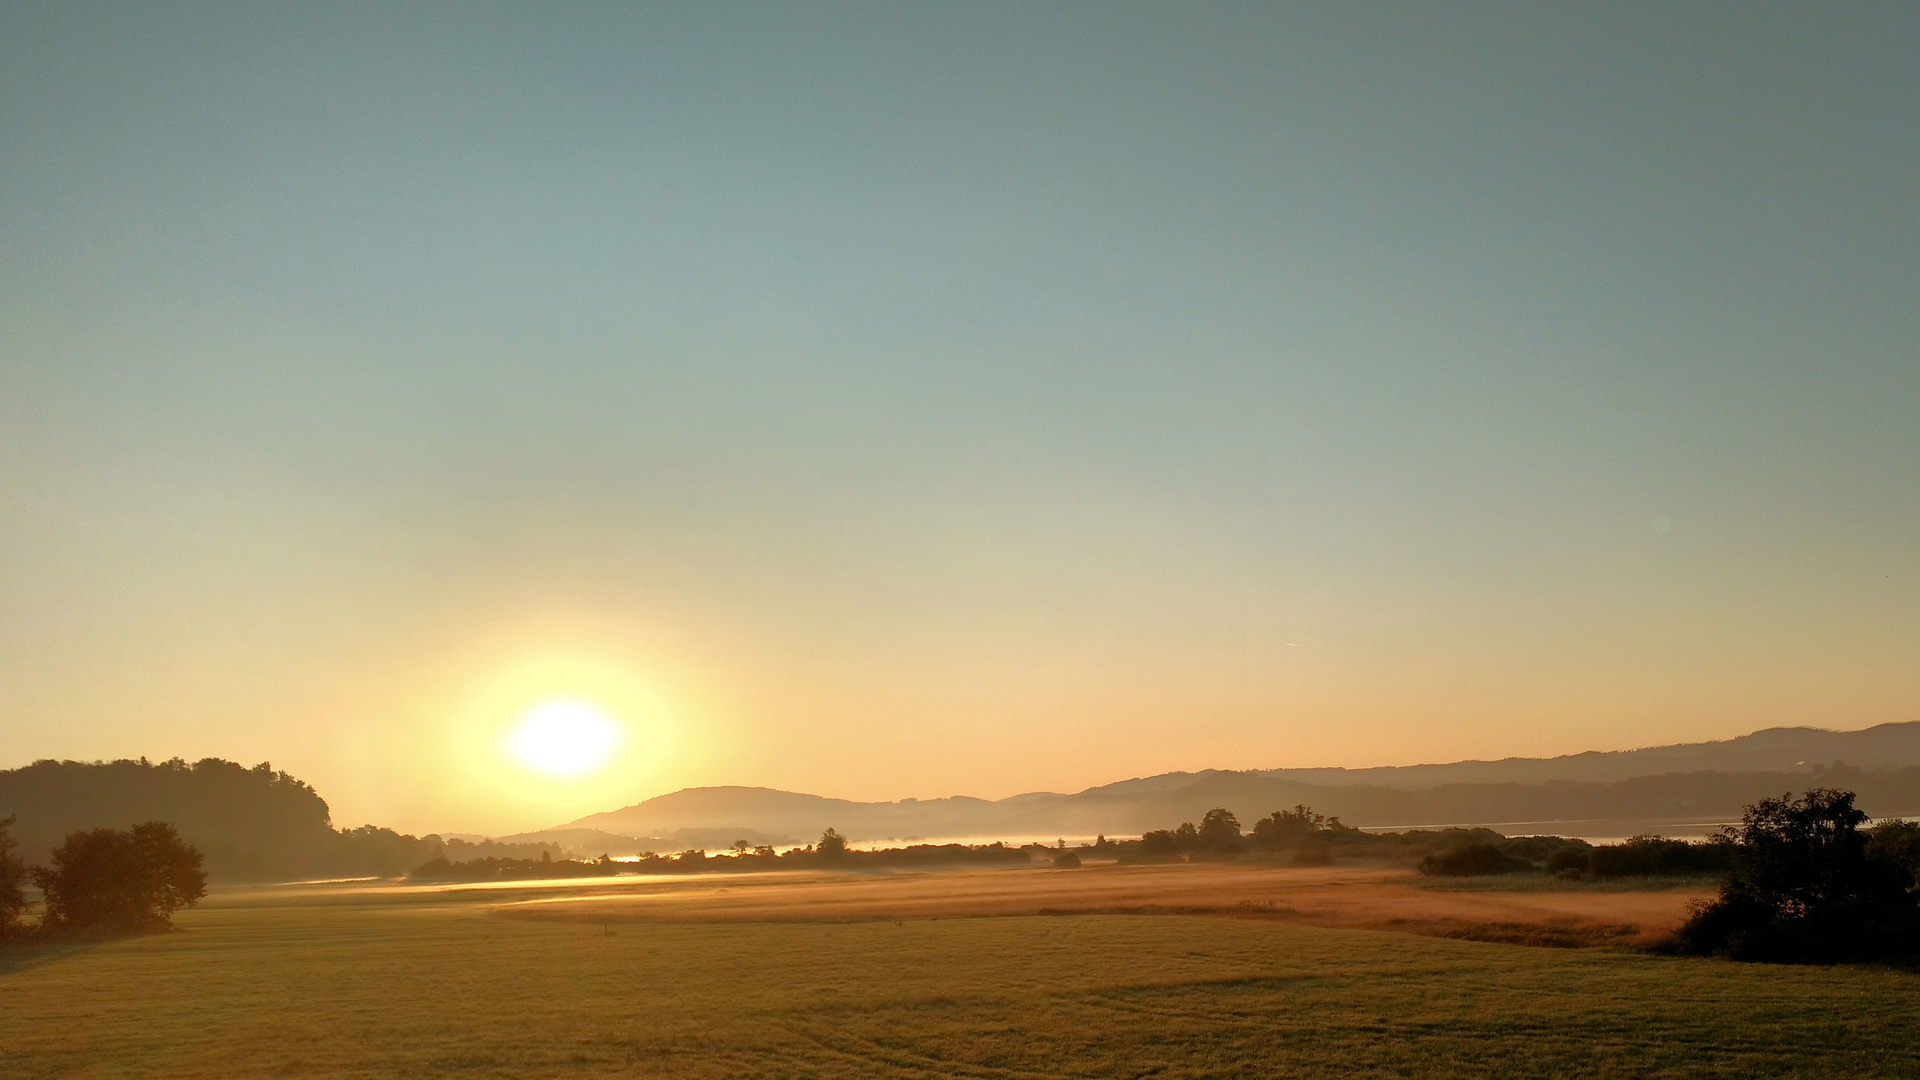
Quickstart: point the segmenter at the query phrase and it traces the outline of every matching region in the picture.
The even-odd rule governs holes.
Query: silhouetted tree
[[[1302,804],[1290,810],[1277,811],[1255,823],[1250,838],[1255,847],[1278,848],[1296,845],[1314,834],[1327,828],[1327,819]]]
[[[17,935],[20,929],[20,918],[26,907],[24,887],[27,880],[27,868],[13,853],[15,845],[10,833],[14,818],[10,816],[0,820],[0,942]]]
[[[848,851],[846,838],[831,827],[827,827],[816,847],[816,851],[821,861],[832,862],[844,861]]]
[[[35,868],[31,876],[45,893],[43,925],[51,929],[104,929],[128,931],[166,926],[175,910],[195,905],[205,894],[206,877],[198,850],[181,841],[171,824],[149,821],[125,831],[104,828],[73,833],[52,852],[51,868]]]
[[[1203,847],[1214,848],[1237,846],[1241,838],[1241,829],[1236,817],[1227,809],[1217,808],[1206,812],[1197,833],[1197,840]]]
[[[1756,961],[1821,963],[1908,954],[1920,951],[1920,900],[1911,871],[1883,853],[1870,851],[1860,827],[1867,817],[1853,806],[1853,792],[1815,788],[1796,801],[1789,796],[1764,799],[1746,809],[1741,826],[1731,834],[1736,847],[1731,871],[1717,901],[1700,909],[1675,935],[1680,951]]]
[[[1920,886],[1920,822],[1894,820],[1881,823],[1868,830],[1866,844],[1869,857],[1892,862],[1904,868],[1916,881],[1916,886]]]
[[[1180,849],[1180,838],[1173,830],[1153,830],[1143,833],[1141,840],[1141,851],[1148,856],[1166,856],[1178,853]]]

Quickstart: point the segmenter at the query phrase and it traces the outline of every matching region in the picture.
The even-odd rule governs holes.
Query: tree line
[[[123,830],[100,828],[74,832],[51,851],[48,865],[29,865],[19,857],[11,832],[14,818],[0,819],[0,941],[15,940],[33,934],[47,936],[80,932],[133,932],[164,928],[177,910],[195,905],[207,893],[202,854],[182,840],[172,825],[154,820]],[[36,923],[27,924],[28,882],[42,891],[41,912]]]
[[[597,859],[555,859],[545,855],[538,859],[495,858],[487,857],[453,861],[442,856],[423,863],[408,874],[409,880],[419,882],[465,882],[571,878],[623,874],[699,874],[821,868],[869,869],[928,866],[1010,866],[1031,864],[1030,852],[998,842],[984,845],[920,844],[873,850],[853,849],[843,835],[830,826],[816,843],[783,851],[741,840],[721,854],[695,849],[665,854],[645,851],[633,859],[615,859],[603,854]]]
[[[44,860],[55,844],[75,831],[109,823],[150,820],[168,821],[201,852],[211,880],[259,882],[341,877],[396,877],[429,860],[442,857],[455,861],[483,858],[538,859],[543,853],[564,854],[558,843],[510,844],[413,835],[371,825],[335,829],[327,802],[308,784],[264,761],[251,767],[220,759],[150,761],[143,758],[108,762],[40,761],[18,769],[0,770],[0,816],[15,816],[14,837],[29,859]]]

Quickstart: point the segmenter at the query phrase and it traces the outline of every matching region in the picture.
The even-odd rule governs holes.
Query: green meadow
[[[1607,950],[1554,950],[1207,916],[1090,915],[816,923],[633,923],[596,925],[495,916],[500,894],[401,891],[369,895],[220,894],[179,918],[174,932],[9,959],[0,970],[0,1069],[9,1080],[84,1077],[781,1077],[1920,1076],[1920,976],[1886,969],[1763,967]]]

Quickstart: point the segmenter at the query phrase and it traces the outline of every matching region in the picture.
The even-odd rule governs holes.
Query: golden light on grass
[[[558,698],[539,702],[522,715],[505,740],[505,750],[527,768],[551,777],[576,778],[604,769],[615,750],[625,741],[625,730],[597,704],[582,699]]]

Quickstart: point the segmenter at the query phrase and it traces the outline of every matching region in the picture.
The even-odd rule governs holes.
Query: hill
[[[326,877],[394,876],[442,854],[463,858],[493,855],[526,858],[565,853],[553,843],[504,844],[416,837],[369,825],[351,829],[334,829],[326,802],[307,784],[265,762],[251,768],[211,757],[191,764],[179,759],[156,763],[143,759],[108,762],[40,761],[18,769],[0,770],[0,818],[16,817],[12,831],[26,862],[44,862],[50,849],[75,830],[104,827],[123,828],[152,819],[173,823],[183,838],[202,851],[210,878],[217,881],[266,881]]]
[[[1875,769],[1896,769],[1920,764],[1920,721],[1884,724],[1856,731],[1837,731],[1808,727],[1769,728],[1727,740],[1668,745],[1613,752],[1592,751],[1543,759],[1518,758],[1425,765],[1356,769],[1330,768],[1261,770],[1260,775],[1317,784],[1340,786],[1355,785],[1421,789],[1447,784],[1496,783],[1544,783],[1552,780],[1602,782],[1686,772],[1755,772],[1808,773],[1834,763],[1847,763]]]
[[[688,789],[563,825],[632,836],[742,829],[801,840],[831,826],[857,840],[1129,834],[1197,818],[1212,807],[1225,806],[1247,821],[1301,802],[1360,826],[1605,822],[1629,832],[1636,823],[1728,820],[1757,798],[1816,785],[1842,785],[1859,790],[1863,807],[1878,815],[1902,815],[1920,811],[1920,721],[1844,733],[1810,728],[1773,728],[1731,740],[1539,759],[1513,759],[1374,769],[1214,770],[1131,779],[1070,794],[1032,793],[995,801],[963,797],[867,804],[762,788],[720,787]]]

